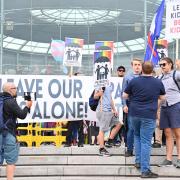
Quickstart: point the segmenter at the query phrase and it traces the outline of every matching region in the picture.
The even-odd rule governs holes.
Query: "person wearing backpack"
[[[32,101],[28,101],[27,100],[26,105],[22,110],[19,106],[16,101],[17,93],[17,88],[14,83],[6,82],[3,86],[3,93],[0,94],[0,98],[4,101],[1,104],[1,117],[0,122],[1,120],[0,139],[0,164],[2,165],[5,159],[7,164],[6,169],[7,180],[13,180],[15,169],[15,163],[17,162],[19,153],[19,145],[16,138],[17,122],[17,118],[24,119],[25,119],[32,105]]]
[[[112,87],[110,86],[105,86],[107,87],[103,87],[95,91],[94,96],[95,99],[101,99],[98,101],[98,105],[96,111],[96,116],[98,120],[99,124],[99,131],[98,138],[98,142],[100,146],[99,153],[100,156],[110,156],[110,153],[105,149],[104,144],[104,133],[110,130],[111,127],[115,125],[115,126],[112,130],[109,137],[109,142],[110,140],[112,141],[119,130],[121,126],[121,124],[119,121],[118,117],[118,113],[115,108],[112,98],[111,94],[112,90]]]
[[[171,166],[173,165],[172,160],[174,141],[173,134],[175,135],[177,152],[177,161],[175,165],[178,168],[180,168],[180,115],[180,72],[178,71],[173,70],[173,62],[171,58],[167,57],[164,58],[159,61],[159,65],[161,68],[163,75],[159,77],[161,80],[165,88],[166,94],[166,101],[161,105],[160,120],[160,129],[164,129],[165,134],[166,138],[166,159],[158,166]]]

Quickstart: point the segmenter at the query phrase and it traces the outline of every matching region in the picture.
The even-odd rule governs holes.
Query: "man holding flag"
[[[153,18],[151,25],[150,30],[148,34],[148,39],[144,61],[150,61],[152,62],[154,66],[158,65],[159,59],[158,53],[156,47],[155,48],[156,40],[159,38],[161,30],[162,24],[162,20],[164,12],[165,4],[165,0],[162,0],[162,1]]]

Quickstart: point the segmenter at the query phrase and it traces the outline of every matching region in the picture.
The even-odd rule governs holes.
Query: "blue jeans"
[[[131,117],[132,116],[128,116],[127,118],[128,124],[127,139],[127,150],[129,151],[133,151],[134,141],[134,130],[132,126]]]
[[[145,172],[149,170],[150,170],[150,162],[151,146],[151,142],[156,125],[156,123],[155,119],[142,118],[134,117],[130,116],[132,117],[130,118],[132,126],[134,130],[134,136],[135,154],[136,158],[135,161],[136,163],[140,163],[141,167],[141,172]]]

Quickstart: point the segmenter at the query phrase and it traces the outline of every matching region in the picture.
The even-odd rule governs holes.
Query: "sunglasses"
[[[17,87],[14,87],[10,89],[17,89],[18,91],[18,88]]]
[[[117,70],[120,72],[126,72],[122,69],[119,69],[121,70]]]
[[[164,67],[168,64],[166,63],[160,63],[159,65],[160,67]]]

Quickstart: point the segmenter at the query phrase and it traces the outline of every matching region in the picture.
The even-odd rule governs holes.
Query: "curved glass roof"
[[[118,19],[119,16],[121,16],[121,12],[123,13],[122,9],[117,10],[103,9],[104,10],[98,9],[83,9],[76,7],[77,8],[69,9],[62,9],[64,8],[58,9],[52,9],[48,8],[46,9],[42,9],[30,10],[31,15],[36,18],[47,22],[54,23],[61,25],[90,25],[95,24],[104,23],[109,21]],[[8,36],[4,36],[3,42],[3,46],[6,50],[7,49],[26,52],[32,53],[47,54],[51,54],[50,49],[50,43],[52,42],[47,43],[43,43],[14,38]],[[121,42],[115,42],[114,45],[114,53],[124,53],[142,50],[146,49],[145,48],[145,42],[144,38],[137,38],[139,39],[135,39]],[[86,55],[93,54],[95,49],[94,44],[90,44],[88,45],[84,45],[83,48],[83,54]],[[161,34],[161,38],[164,38],[164,30],[162,30]],[[158,5],[161,0],[157,0],[157,5]],[[154,3],[148,0],[147,0],[148,3]]]
[[[48,52],[50,55],[50,43],[42,43],[30,41],[28,41],[20,39],[16,39],[11,37],[6,37],[5,35],[3,43],[3,47],[7,49],[21,51],[35,53],[47,54]],[[139,38],[139,39],[132,40],[121,42],[115,42],[114,45],[114,52],[117,53],[122,53],[135,51],[144,49],[144,40],[143,38]],[[94,43],[90,45],[84,45],[83,48],[83,54],[87,55],[89,54],[93,54],[95,47]]]
[[[72,9],[49,9],[31,10],[32,17],[33,16],[34,16],[39,19],[45,21],[53,23],[55,23],[63,25],[90,25],[99,23],[103,23],[109,21],[110,21],[116,18],[120,15],[120,11],[106,10],[82,9],[74,8]]]
[[[11,37],[4,36],[3,44],[3,48],[13,50],[27,52],[32,53],[47,54],[51,54],[50,49],[50,43],[42,43],[24,40]],[[143,50],[145,49],[144,45],[145,43],[143,38],[137,38],[139,39],[129,40],[130,41],[116,42],[114,44],[114,53],[124,53],[136,51]],[[94,53],[95,45],[93,44],[89,44],[91,45],[85,45],[84,44],[82,53],[85,55],[93,54]],[[163,29],[161,33],[160,38],[164,38],[165,36],[165,30]]]

